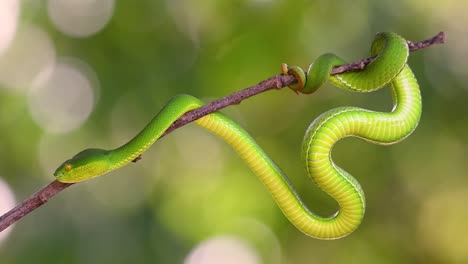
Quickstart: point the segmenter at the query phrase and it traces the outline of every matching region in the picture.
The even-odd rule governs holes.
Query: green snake
[[[345,137],[354,136],[376,144],[386,145],[398,142],[410,135],[417,125],[421,114],[421,101],[419,87],[413,74],[406,64],[409,52],[406,40],[394,33],[378,33],[372,43],[371,55],[376,55],[376,59],[365,67],[364,71],[349,72],[331,76],[330,74],[334,66],[346,63],[334,54],[325,54],[316,59],[305,74],[299,67],[283,67],[283,74],[295,75],[297,83],[289,87],[299,93],[312,93],[328,80],[335,85],[344,89],[361,92],[373,91],[389,84],[392,91],[394,106],[391,112],[377,112],[355,107],[341,107],[328,111],[317,118],[309,127],[304,138],[302,152],[308,174],[319,187],[337,201],[339,208],[338,212],[328,217],[318,216],[308,209],[294,189],[287,176],[267,155],[247,132],[236,123],[221,113],[215,112],[198,119],[195,123],[218,136],[231,145],[264,184],[284,214],[294,226],[307,235],[321,239],[335,239],[348,235],[356,229],[363,219],[365,208],[364,194],[357,180],[333,162],[331,156],[331,151],[335,143]],[[89,179],[110,172],[134,161],[160,137],[170,125],[184,114],[203,105],[202,101],[187,95],[180,95],[171,99],[149,123],[146,127],[127,143],[113,150],[95,149],[87,149],[80,152],[57,168],[54,175],[60,182],[73,183]]]

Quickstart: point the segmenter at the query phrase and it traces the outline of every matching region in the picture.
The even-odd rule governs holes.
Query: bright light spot
[[[420,216],[420,228],[422,244],[427,246],[430,251],[441,256],[445,259],[444,263],[460,263],[465,262],[468,258],[468,244],[466,240],[468,236],[468,228],[466,221],[468,214],[466,203],[468,199],[468,189],[457,189],[452,188],[444,192],[429,195],[422,209]]]
[[[262,257],[265,263],[276,264],[283,263],[282,250],[280,243],[277,237],[274,232],[270,228],[270,226],[268,226],[258,220],[254,218],[240,218],[233,221],[231,228],[228,229],[230,233],[235,234],[245,239],[250,242],[252,246],[254,246]]]
[[[47,131],[53,133],[65,133],[73,130],[79,127],[89,116],[94,106],[94,95],[92,87],[92,76],[86,76],[87,72],[84,67],[79,67],[81,63],[69,63],[72,61],[64,61],[57,64],[49,73],[44,75],[42,81],[36,86],[31,89],[29,95],[29,107],[32,115],[37,124]]]
[[[19,0],[4,0],[0,2],[0,54],[2,54],[9,46],[15,34],[17,27],[18,18],[19,12]]]
[[[6,88],[19,91],[25,91],[32,86],[39,74],[45,70],[53,66],[55,62],[55,49],[53,44],[46,32],[39,28],[31,25],[27,25],[22,27],[17,33],[13,41],[10,46],[0,58],[0,83]]]
[[[191,253],[187,257],[184,262],[186,264],[217,264],[221,263],[226,264],[235,264],[239,263],[246,264],[254,264],[261,263],[260,258],[253,248],[244,241],[238,238],[229,236],[222,236],[220,237],[215,237],[203,242],[193,249]]]
[[[115,4],[114,0],[48,0],[48,13],[54,25],[63,33],[75,37],[86,37],[94,34],[103,29],[110,20],[112,16]]]
[[[0,180],[0,215],[2,215],[14,207],[16,203],[14,194],[8,184],[1,179]],[[8,236],[11,231],[13,226],[10,226],[10,227],[6,229],[0,233],[0,243],[2,243]]]

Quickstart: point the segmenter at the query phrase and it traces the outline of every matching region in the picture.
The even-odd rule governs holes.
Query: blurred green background
[[[154,1],[90,0],[3,0],[0,4],[0,208],[4,212],[54,179],[52,173],[59,164],[81,150],[90,147],[114,148],[135,135],[172,96],[183,92],[209,101],[255,84],[279,72],[281,62],[305,66],[322,53],[333,52],[350,61],[366,57],[374,34],[381,31],[394,31],[413,41],[420,41],[445,30],[448,43],[411,54],[409,62],[421,84],[424,107],[420,125],[413,135],[401,143],[390,147],[375,146],[357,139],[347,139],[337,145],[333,154],[335,161],[358,179],[366,194],[368,206],[365,218],[359,229],[346,238],[334,241],[322,241],[304,236],[286,220],[260,182],[225,143],[193,125],[183,127],[158,142],[136,163],[107,175],[71,187],[0,235],[0,260],[1,264],[20,263],[197,263],[468,263],[468,188],[467,135],[468,131],[467,98],[468,34],[467,1],[448,0],[372,1],[288,1],[284,0],[204,1],[174,0]],[[351,105],[385,111],[391,110],[391,96],[387,89],[369,94],[351,93],[328,85],[311,96],[297,95],[286,89],[264,93],[223,111],[243,125],[286,172],[310,208],[324,216],[336,211],[337,205],[306,178],[300,155],[301,139],[307,127],[320,113],[338,106]]]

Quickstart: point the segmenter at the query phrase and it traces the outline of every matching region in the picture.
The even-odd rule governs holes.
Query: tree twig
[[[283,88],[296,82],[296,79],[290,75],[275,75],[265,80],[254,86],[249,87],[237,92],[206,104],[204,106],[186,113],[169,127],[165,132],[163,136],[182,126],[211,113],[233,104],[239,104],[244,100],[257,94],[270,90]],[[62,183],[55,180],[0,217],[0,232],[22,218],[29,213],[49,201],[48,200],[73,184],[67,183]],[[410,51],[414,51],[431,46],[435,44],[441,44],[445,42],[445,36],[444,32],[440,32],[435,36],[429,39],[416,43],[407,40]],[[364,69],[366,65],[373,61],[374,57],[370,57],[356,62],[335,67],[332,72],[333,75],[345,72],[360,70]]]

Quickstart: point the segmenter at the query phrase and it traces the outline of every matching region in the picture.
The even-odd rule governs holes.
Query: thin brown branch
[[[59,182],[55,180],[49,184],[15,207],[0,217],[0,232],[2,231],[26,215],[32,211],[39,207],[45,203],[51,198],[73,184],[68,184]]]
[[[435,44],[443,44],[445,41],[445,32],[440,32],[432,38],[416,43],[411,42],[413,41],[406,40],[410,51],[414,51],[431,46]],[[341,73],[352,71],[363,70],[365,66],[372,62],[376,58],[373,56],[356,62],[344,65],[338,66],[333,69],[331,74],[334,75]]]
[[[254,86],[242,90],[209,103],[199,108],[186,113],[179,119],[172,124],[166,131],[163,136],[182,126],[211,113],[233,104],[240,104],[243,100],[263,92],[270,90],[281,89],[296,82],[295,77],[288,75],[275,75],[265,80]],[[5,214],[0,217],[0,232],[8,227],[29,213],[49,201],[48,200],[73,184],[63,183],[54,180],[53,182],[46,186]],[[440,33],[429,39],[416,43],[409,41],[407,42],[411,52],[434,45],[444,43],[445,39],[444,32]],[[371,57],[352,63],[335,67],[332,72],[332,75],[345,72],[352,71],[361,70],[375,58]]]

